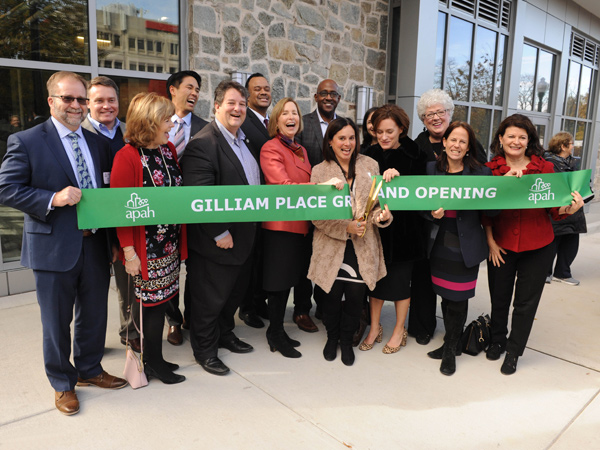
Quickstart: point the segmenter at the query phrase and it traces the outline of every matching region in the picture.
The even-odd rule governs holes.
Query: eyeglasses
[[[437,111],[425,114],[425,118],[429,120],[431,120],[436,116],[441,119],[445,117],[447,113],[448,110],[440,110],[438,111]]]
[[[322,98],[327,98],[328,96],[332,98],[333,99],[338,99],[341,97],[340,94],[334,91],[321,91],[317,94]]]
[[[81,97],[76,97],[57,95],[51,95],[51,97],[57,98],[61,98],[61,100],[67,104],[72,104],[76,99],[80,105],[84,105],[87,103],[86,102],[90,99]]]

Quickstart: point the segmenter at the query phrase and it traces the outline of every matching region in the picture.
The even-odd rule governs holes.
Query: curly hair
[[[573,136],[569,133],[564,131],[561,131],[553,136],[550,141],[548,145],[548,151],[554,154],[559,155],[562,151],[562,146],[569,148],[570,144],[574,140]]]
[[[441,104],[448,112],[451,118],[454,112],[455,107],[452,98],[444,91],[440,89],[432,89],[422,94],[417,104],[417,112],[420,119],[424,121],[425,117],[425,113],[427,109],[437,104]]]

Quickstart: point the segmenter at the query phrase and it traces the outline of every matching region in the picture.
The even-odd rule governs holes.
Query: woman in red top
[[[517,358],[522,355],[526,345],[545,283],[546,274],[553,255],[551,246],[554,236],[549,214],[556,220],[574,213],[584,205],[579,192],[572,192],[573,200],[569,205],[547,209],[504,210],[494,218],[483,217],[489,249],[488,278],[492,308],[491,326],[492,342],[487,351],[487,360],[498,360],[503,352],[507,352],[500,371],[507,376],[516,372]],[[491,147],[494,157],[487,165],[495,176],[517,176],[541,173],[554,173],[553,165],[541,157],[543,152],[535,126],[526,116],[515,114],[504,119],[495,134]],[[514,295],[511,331],[507,340],[509,311],[514,288]]]
[[[146,376],[160,379],[164,384],[172,384],[184,381],[186,377],[173,373],[179,366],[165,361],[162,354],[162,338],[167,302],[179,293],[179,279],[180,261],[187,258],[185,226],[175,224],[123,227],[116,228],[121,248],[121,258],[124,262],[126,272],[133,277],[136,297],[143,307],[144,359]],[[174,106],[169,100],[154,93],[140,93],[133,98],[127,113],[127,130],[124,137],[127,144],[117,152],[112,168],[111,187],[170,187],[182,185],[182,177],[174,147],[169,141],[169,131],[174,125],[170,119],[174,112]]]
[[[283,323],[287,301],[291,287],[310,296],[312,288],[307,276],[311,254],[312,235],[309,234],[309,221],[304,221],[263,222],[263,288],[268,294],[268,308],[270,324],[266,333],[271,352],[279,351],[284,357],[295,358],[301,357],[301,353],[294,348],[299,346],[300,342],[292,339],[284,332]],[[305,149],[295,141],[295,137],[302,129],[302,120],[297,103],[289,97],[281,100],[274,106],[268,128],[271,140],[264,144],[260,153],[260,162],[266,184],[271,185],[310,184],[311,166]],[[332,179],[322,184],[338,184],[340,190],[343,184],[340,179]]]

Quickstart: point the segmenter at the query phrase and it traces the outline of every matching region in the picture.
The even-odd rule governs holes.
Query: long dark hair
[[[481,166],[481,164],[476,157],[477,153],[476,138],[475,134],[471,126],[467,122],[459,121],[454,121],[449,126],[444,134],[443,139],[447,140],[452,131],[458,128],[462,128],[468,133],[468,149],[463,159],[463,165],[471,169],[475,169]],[[436,170],[443,172],[448,172],[449,166],[447,152],[443,150],[436,164]]]
[[[371,107],[371,108],[367,110],[364,116],[362,126],[362,137],[363,143],[368,142],[370,146],[371,145],[375,143],[377,143],[377,138],[372,136],[369,132],[367,125],[367,121],[370,115],[371,114],[379,108],[377,107]]]
[[[539,141],[539,136],[536,128],[527,116],[520,114],[513,114],[513,115],[506,117],[499,126],[495,134],[490,148],[493,154],[496,155],[505,156],[505,154],[500,143],[500,136],[504,136],[505,132],[508,127],[514,127],[522,129],[526,131],[528,136],[528,143],[525,155],[529,157],[532,155],[543,156],[544,150]]]
[[[330,122],[323,140],[323,156],[325,161],[335,161],[343,172],[347,179],[354,179],[355,175],[355,168],[357,156],[359,152],[360,142],[358,128],[352,120],[347,118],[337,118]],[[355,133],[356,144],[351,156],[349,163],[348,173],[346,173],[339,163],[331,146],[330,142],[335,136],[339,132],[347,126],[351,126]]]

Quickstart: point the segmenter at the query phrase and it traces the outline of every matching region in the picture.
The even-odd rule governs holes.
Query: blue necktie
[[[74,155],[77,168],[77,176],[81,190],[82,189],[94,188],[89,172],[88,167],[84,158],[80,147],[78,143],[78,135],[73,132],[68,134],[68,136],[71,140],[72,149]]]

